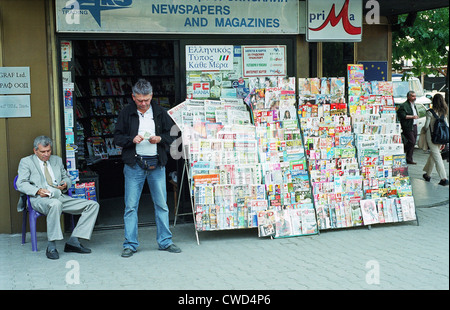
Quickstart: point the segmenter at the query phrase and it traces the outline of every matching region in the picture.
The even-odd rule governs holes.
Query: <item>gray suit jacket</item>
[[[47,188],[47,183],[44,175],[39,165],[39,158],[34,154],[21,159],[18,169],[18,177],[16,183],[17,189],[22,193],[30,196],[31,200],[36,196],[37,191],[41,188]],[[52,154],[49,160],[55,179],[58,183],[62,181],[67,182],[67,188],[71,188],[71,179],[64,167],[61,157]],[[18,203],[17,208],[19,212],[25,209],[24,201],[21,196]],[[61,194],[61,190],[54,188],[50,189],[55,192],[55,196]]]

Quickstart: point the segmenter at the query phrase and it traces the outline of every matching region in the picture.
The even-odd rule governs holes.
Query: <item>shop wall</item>
[[[296,47],[297,52],[296,59],[297,66],[296,71],[296,77],[298,78],[302,77],[303,78],[309,77],[309,68],[310,64],[309,53],[309,46],[307,42],[306,41],[306,36],[302,34],[297,36]]]
[[[392,35],[391,28],[386,17],[380,17],[380,24],[371,24],[373,25],[364,24],[363,27],[362,42],[357,43],[356,52],[356,61],[387,61],[388,67],[388,80],[391,80],[392,62]]]
[[[21,231],[21,223],[22,213],[17,212],[17,202],[20,195],[15,191],[12,183],[17,173],[17,168],[21,158],[33,153],[33,139],[39,135],[48,135],[52,137],[52,115],[54,114],[50,87],[49,52],[47,36],[47,21],[49,0],[1,0],[0,5],[0,46],[1,66],[7,66],[30,67],[31,99],[31,118],[0,118],[0,178],[1,182],[0,191],[1,202],[0,207],[0,233],[16,233]],[[41,231],[45,229],[45,219],[40,218],[38,222],[38,229]]]

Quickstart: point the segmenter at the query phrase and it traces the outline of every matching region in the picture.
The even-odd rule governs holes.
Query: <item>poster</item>
[[[286,76],[286,46],[242,46],[243,72],[243,77],[285,76]]]

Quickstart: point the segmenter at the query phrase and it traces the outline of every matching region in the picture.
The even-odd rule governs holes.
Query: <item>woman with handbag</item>
[[[449,184],[444,164],[440,152],[446,146],[439,144],[433,144],[431,137],[436,119],[433,115],[431,111],[427,111],[426,116],[426,121],[422,131],[424,131],[426,135],[426,141],[430,150],[430,154],[426,164],[423,169],[424,172],[423,177],[428,183],[431,179],[431,174],[435,166],[438,174],[441,180],[438,184],[445,186]],[[433,98],[432,103],[432,109],[438,117],[445,116],[446,122],[448,126],[448,107],[442,95],[437,93]]]

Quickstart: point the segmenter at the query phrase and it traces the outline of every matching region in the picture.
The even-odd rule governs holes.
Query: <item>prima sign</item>
[[[306,15],[307,21],[307,41],[312,42],[360,42],[362,39],[362,22],[363,18],[362,5],[362,0],[307,0],[307,10]]]

